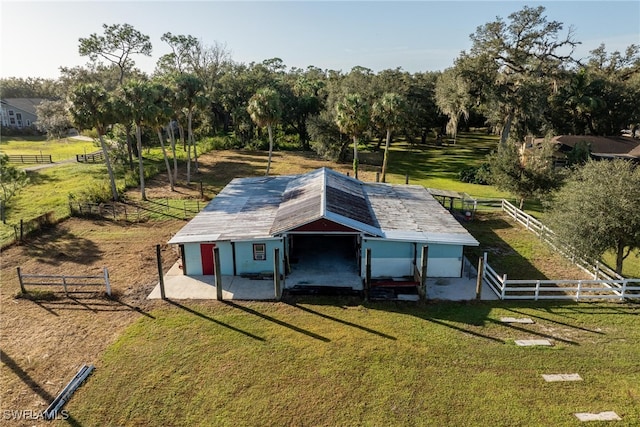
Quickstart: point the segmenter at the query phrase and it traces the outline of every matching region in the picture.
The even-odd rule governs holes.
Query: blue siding
[[[275,247],[280,249],[280,270],[283,271],[284,265],[284,253],[283,242],[279,240],[257,241],[251,241],[235,242],[236,260],[236,274],[268,272],[273,272],[274,263],[273,259]],[[266,246],[266,260],[262,261],[253,259],[253,243],[264,243]]]

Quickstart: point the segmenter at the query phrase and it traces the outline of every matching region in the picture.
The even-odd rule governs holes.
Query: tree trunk
[[[622,274],[623,262],[625,258],[624,253],[625,243],[619,240],[617,245],[616,252],[616,270],[615,268],[616,273],[620,274],[621,275]]]
[[[187,184],[188,186],[191,182],[191,143],[190,145],[191,139],[191,124],[192,116],[191,118],[191,113],[189,110],[188,117],[188,133],[186,146],[187,158]]]
[[[177,184],[178,170],[178,165],[176,153],[176,144],[175,137],[171,123],[167,127],[169,135],[171,147],[173,158],[174,167],[173,172],[173,180],[174,186],[176,182]]]
[[[169,161],[166,151],[164,141],[162,135],[162,127],[158,127],[157,132],[161,146],[164,159],[171,191],[175,191],[174,185],[173,178]]]
[[[136,124],[136,135],[138,155],[139,170],[140,180],[140,187],[142,201],[143,200],[147,201],[145,189],[144,172],[144,168],[142,152],[141,133],[141,128],[139,124]]]
[[[125,127],[126,141],[129,163],[130,170],[132,171],[134,170],[133,155],[133,149],[132,147],[133,145],[130,128],[130,125],[126,125]]]
[[[381,177],[381,182],[385,183],[386,181],[386,173],[388,161],[389,152],[391,140],[391,129],[387,129],[386,140],[385,150],[383,160],[382,170]]]
[[[268,124],[267,126],[269,141],[269,146],[268,161],[265,175],[269,175],[272,158],[273,147],[273,143],[272,128],[271,124]]]
[[[115,178],[110,159],[107,146],[101,133],[99,133],[99,138],[106,165],[109,177],[112,194],[113,201],[118,201],[119,197],[115,181]]]
[[[514,111],[510,110],[505,122],[505,124],[502,130],[500,141],[500,144],[504,145],[508,139],[513,119]]]
[[[353,139],[353,146],[354,144],[353,151],[353,165],[354,175],[355,179],[358,179],[358,166],[359,162],[358,157],[358,140],[356,136],[354,134]]]

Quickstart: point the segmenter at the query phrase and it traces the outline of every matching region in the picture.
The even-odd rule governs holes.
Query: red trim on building
[[[322,218],[294,229],[290,230],[292,232],[340,232],[359,233],[359,231],[357,230],[329,220]]]

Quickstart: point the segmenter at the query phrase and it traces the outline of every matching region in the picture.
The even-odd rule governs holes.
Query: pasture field
[[[75,158],[76,154],[82,154],[94,152],[100,150],[99,143],[72,138],[67,138],[56,140],[48,140],[44,137],[2,137],[0,140],[0,152],[9,155],[27,154],[30,155],[51,155],[54,162]],[[20,164],[15,165],[20,166]]]
[[[479,303],[400,304],[396,303],[364,304],[351,301],[311,298],[278,303],[170,302],[133,323],[103,354],[93,375],[66,407],[79,425],[197,426],[202,425],[231,426],[485,426],[578,426],[574,413],[614,411],[623,419],[615,425],[632,426],[640,424],[640,328],[636,327],[640,306],[623,304]],[[584,381],[546,384],[541,374],[578,373]],[[513,341],[521,339],[548,339],[555,345],[543,348],[517,347]],[[510,325],[499,322],[501,316],[530,317],[535,325]]]

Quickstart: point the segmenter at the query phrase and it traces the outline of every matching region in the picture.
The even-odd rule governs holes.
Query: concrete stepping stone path
[[[574,415],[581,421],[617,421],[622,419],[613,411],[605,411],[607,412],[593,413],[575,413]]]
[[[519,346],[550,346],[554,345],[548,340],[544,339],[534,339],[530,340],[515,340],[515,344]]]
[[[582,381],[582,379],[579,374],[575,373],[576,374],[542,374],[542,376],[546,382],[551,382],[572,381]]]
[[[533,324],[534,322],[532,319],[528,318],[522,318],[506,317],[502,317],[501,316],[500,321],[504,323],[510,323],[529,324]]]

